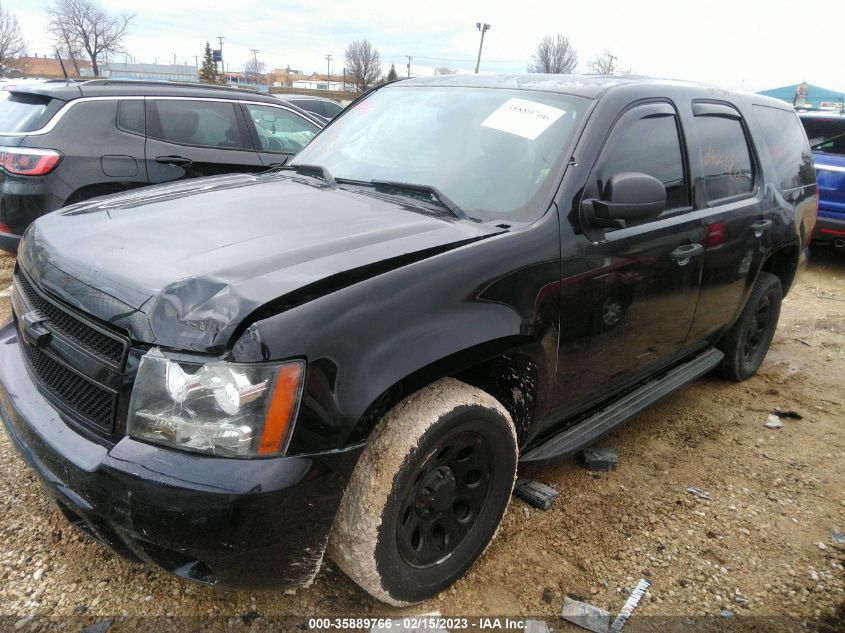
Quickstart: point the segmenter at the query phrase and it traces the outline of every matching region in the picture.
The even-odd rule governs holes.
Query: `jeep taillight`
[[[30,148],[20,148],[6,147],[3,156],[2,165],[6,173],[27,176],[42,176],[48,174],[55,168],[62,156],[60,152],[54,150]]]

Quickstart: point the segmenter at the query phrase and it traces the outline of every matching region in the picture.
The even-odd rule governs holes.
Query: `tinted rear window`
[[[0,133],[9,132],[27,132],[37,129],[42,126],[41,120],[52,98],[46,96],[16,93],[0,90]]]
[[[813,158],[797,116],[793,113],[785,110],[755,105],[754,110],[763,132],[763,138],[774,163],[781,190],[793,189],[814,183]]]
[[[828,154],[845,155],[845,115],[835,118],[802,117],[801,121],[805,129],[812,150]]]

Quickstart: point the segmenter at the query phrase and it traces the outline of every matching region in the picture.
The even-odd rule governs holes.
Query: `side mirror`
[[[622,172],[611,177],[605,188],[602,199],[590,199],[582,201],[583,210],[587,220],[591,225],[601,228],[625,228],[629,222],[638,222],[657,217],[666,208],[666,190],[664,185],[654,177],[638,172]]]

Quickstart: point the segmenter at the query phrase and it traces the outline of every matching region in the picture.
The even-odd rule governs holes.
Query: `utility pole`
[[[260,87],[260,79],[259,68],[258,64],[257,55],[260,51],[257,49],[251,49],[250,52],[252,52],[254,56],[254,68],[256,79],[256,84]]]
[[[195,64],[197,68],[199,68],[198,55],[194,55],[195,59]]]
[[[478,74],[484,39],[484,36],[487,30],[491,29],[491,25],[486,23],[476,22],[477,29],[481,32],[481,36],[479,49],[477,62],[475,70],[475,74]]]
[[[331,75],[330,70],[330,63],[332,59],[333,56],[330,54],[326,54],[325,58],[327,62],[327,79],[326,86],[328,91],[330,88],[330,79]]]
[[[223,59],[223,41],[225,38],[225,36],[216,36],[219,42],[220,58],[220,68],[221,72],[225,75],[225,71]]]
[[[407,68],[407,78],[410,78],[410,64],[413,58],[412,56],[408,55],[406,55],[407,59],[408,59]]]

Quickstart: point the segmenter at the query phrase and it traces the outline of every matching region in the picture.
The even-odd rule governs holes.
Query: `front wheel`
[[[453,584],[479,557],[493,537],[510,499],[517,468],[517,441],[510,415],[498,401],[483,391],[448,377],[428,386],[402,401],[378,424],[351,477],[334,524],[329,544],[329,555],[347,575],[372,596],[390,604],[401,606],[427,599]]]
[[[739,318],[726,336],[721,347],[725,355],[718,372],[726,378],[739,382],[748,379],[756,373],[767,353],[773,337],[779,318],[782,299],[782,287],[778,277],[768,272],[761,272],[745,306]]]

